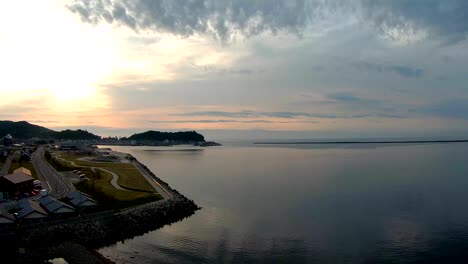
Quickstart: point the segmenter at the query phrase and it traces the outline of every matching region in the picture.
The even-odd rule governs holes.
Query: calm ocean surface
[[[201,149],[193,147],[111,147],[115,150],[130,153],[146,165],[157,175],[203,208],[189,219],[99,251],[117,263],[378,263],[468,263],[468,143],[446,144],[351,145],[322,146],[300,145],[272,146],[236,145]]]

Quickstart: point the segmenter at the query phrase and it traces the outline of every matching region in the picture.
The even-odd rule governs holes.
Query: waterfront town
[[[56,252],[47,248],[72,241],[74,246],[79,245],[95,248],[117,242],[161,227],[189,216],[199,209],[194,203],[173,189],[132,156],[128,154],[116,152],[108,148],[96,148],[95,141],[79,140],[50,141],[38,140],[34,142],[17,142],[12,135],[8,134],[3,137],[0,149],[0,244],[7,244],[14,249],[13,259],[22,263],[35,262],[39,259],[46,261],[57,256],[44,254],[45,251]]]

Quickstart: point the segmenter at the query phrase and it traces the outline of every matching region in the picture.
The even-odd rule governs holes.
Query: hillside
[[[50,136],[57,132],[46,128],[36,125],[31,124],[25,121],[14,122],[12,121],[0,121],[0,138],[10,133],[14,138],[18,138],[27,139],[35,137],[40,138],[53,138]]]
[[[10,133],[14,138],[25,139],[35,138],[50,139],[74,140],[78,139],[83,140],[93,140],[100,139],[100,136],[98,136],[83,130],[66,130],[58,132],[44,127],[28,123],[29,122],[23,121],[16,122],[10,121],[0,121],[0,138]]]
[[[102,138],[87,131],[79,129],[77,130],[71,130],[67,129],[59,132],[54,131],[53,136],[53,138],[57,139],[72,140],[98,140]]]
[[[204,136],[194,131],[180,132],[167,132],[153,131],[151,130],[146,132],[135,134],[129,137],[128,140],[145,141],[154,141],[161,142],[165,141],[180,142],[188,143],[186,142],[205,142]]]

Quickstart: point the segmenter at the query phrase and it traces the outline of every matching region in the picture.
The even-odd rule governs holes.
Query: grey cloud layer
[[[130,27],[136,30],[147,29],[173,33],[178,35],[189,36],[197,33],[214,35],[218,39],[226,40],[236,35],[250,36],[266,31],[273,32],[284,31],[299,33],[314,21],[326,19],[330,16],[338,14],[347,14],[373,26],[382,33],[386,34],[393,29],[409,34],[422,30],[433,36],[439,36],[450,42],[456,42],[465,39],[468,33],[468,0],[391,0],[359,0],[354,1],[340,0],[297,0],[279,1],[257,0],[176,0],[170,1],[156,0],[76,0],[68,6],[70,10],[79,14],[83,20],[89,23],[96,23],[103,21],[110,23],[116,22]]]
[[[358,69],[364,71],[376,72],[381,73],[388,72],[396,74],[402,77],[409,78],[418,78],[423,76],[424,74],[424,70],[416,67],[407,66],[403,65],[390,65],[380,64],[368,62],[358,62],[360,63],[355,63],[354,66]]]
[[[241,118],[256,118],[261,117],[278,118],[291,119],[299,117],[328,119],[347,118],[364,118],[375,117],[398,118],[405,118],[407,117],[398,115],[381,113],[367,114],[355,114],[345,115],[323,114],[316,113],[294,112],[260,112],[244,110],[244,111],[233,112],[217,111],[212,111],[192,112],[184,113],[172,114],[172,116],[177,116],[194,117],[199,116],[218,117]]]
[[[193,123],[235,123],[252,124],[261,123],[265,124],[284,123],[293,123],[295,122],[280,121],[274,122],[276,121],[262,120],[241,120],[213,119],[206,119],[204,120],[179,120],[159,121],[149,121],[152,123],[165,123],[172,124]]]
[[[425,30],[431,35],[438,35],[444,37],[447,42],[457,42],[466,39],[468,32],[468,1],[464,0],[369,0],[362,0],[362,12],[365,19],[371,21],[376,26],[384,31],[390,28],[398,29],[404,32],[411,33],[421,29]]]
[[[160,31],[169,32],[179,35],[188,36],[197,33],[206,33],[214,35],[217,39],[225,39],[237,34],[248,36],[265,31],[275,32],[279,30],[298,31],[305,26],[310,18],[308,0],[273,1],[249,0],[194,0],[190,1],[178,0],[171,1],[157,0],[134,0],[130,1],[124,0],[117,1],[111,0],[79,0],[74,2],[68,7],[74,12],[78,13],[85,22],[94,23],[104,20],[110,23],[117,22],[135,29],[154,29]]]

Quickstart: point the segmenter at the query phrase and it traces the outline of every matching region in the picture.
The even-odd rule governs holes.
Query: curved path
[[[119,190],[123,190],[128,191],[120,186],[118,183],[119,176],[115,173],[106,169],[98,167],[94,167],[82,166],[77,164],[73,161],[66,160],[60,157],[57,158],[60,159],[64,161],[69,162],[72,166],[76,167],[85,168],[89,168],[94,171],[97,169],[101,170],[108,173],[112,175],[111,185],[116,189]]]
[[[91,167],[94,169],[99,169],[108,173],[112,175],[112,178],[111,183],[115,189],[128,191],[120,186],[117,181],[118,181],[119,177],[116,173],[113,172],[103,168],[101,168]]]
[[[169,199],[173,198],[173,195],[168,191],[156,180],[150,175],[148,173],[142,166],[138,161],[133,161],[131,162],[134,166],[147,181],[154,189],[155,191],[161,195],[163,199]],[[107,172],[111,174],[113,178],[112,177],[111,183],[114,187],[115,188],[119,190],[127,190],[123,188],[117,183],[119,176],[116,174],[108,170],[103,168],[97,167],[82,166],[78,165],[73,161],[66,160],[62,158],[58,157],[58,158],[68,162],[73,166],[78,167],[87,168],[91,168],[92,170],[99,169],[103,171]],[[89,160],[85,160],[88,161],[89,163]]]

